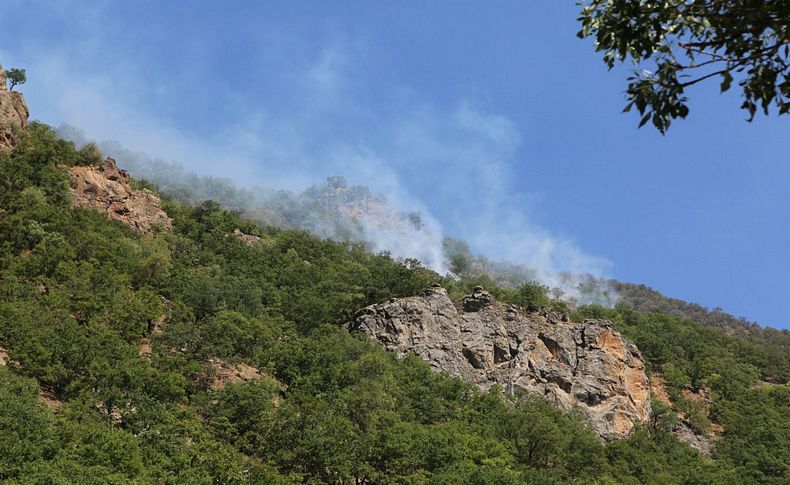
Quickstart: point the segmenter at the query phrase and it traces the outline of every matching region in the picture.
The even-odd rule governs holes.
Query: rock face
[[[9,92],[7,88],[7,80],[4,69],[0,65],[0,152],[8,152],[12,150],[15,144],[14,129],[25,129],[28,125],[29,111],[22,94],[18,92]]]
[[[691,426],[680,419],[675,425],[671,431],[679,440],[687,444],[701,453],[705,455],[711,455],[715,448],[715,442],[706,436],[696,433]]]
[[[680,441],[684,442],[701,453],[709,456],[715,448],[715,441],[716,435],[708,436],[697,433],[686,420],[685,414],[676,410],[675,411],[679,419],[671,431]],[[659,373],[653,372],[650,379],[651,395],[662,403],[673,409],[673,406],[666,388],[666,383],[664,377]],[[697,393],[692,393],[686,389],[683,393],[687,399],[695,400],[704,399],[708,401],[709,399],[705,390],[701,390]],[[707,403],[712,405],[712,400]],[[723,431],[722,427],[719,431]],[[714,424],[710,426],[713,428]]]
[[[625,437],[635,425],[646,421],[650,413],[649,385],[641,355],[634,345],[625,341],[607,320],[588,320],[581,324],[570,323],[563,316],[550,312],[528,312],[519,307],[498,302],[480,287],[456,304],[451,301],[443,288],[434,286],[419,296],[392,300],[387,303],[367,307],[359,313],[349,329],[364,332],[387,349],[400,355],[412,352],[427,361],[434,370],[447,372],[486,389],[498,383],[510,395],[538,394],[564,410],[578,409],[601,437]]]
[[[215,374],[210,387],[215,390],[223,389],[229,383],[234,383],[261,380],[261,374],[259,370],[249,365],[243,363],[231,364],[225,362],[219,359],[211,358],[209,363]]]
[[[159,225],[166,230],[172,230],[172,221],[162,209],[160,199],[147,189],[138,190],[132,189],[129,185],[129,177],[127,172],[118,168],[113,158],[108,158],[98,167],[77,166],[70,168],[69,172],[73,183],[72,195],[74,205],[87,208],[93,208],[105,213],[112,219],[121,221],[139,232],[149,232],[154,225]]]
[[[245,234],[237,228],[233,230],[233,235],[249,246],[254,246],[261,238],[257,236]]]

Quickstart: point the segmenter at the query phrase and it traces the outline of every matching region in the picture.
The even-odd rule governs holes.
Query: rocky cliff
[[[29,111],[22,94],[18,92],[9,92],[7,88],[7,80],[4,69],[0,65],[0,152],[8,152],[15,146],[15,138],[14,129],[24,129],[28,125]]]
[[[418,296],[391,300],[387,303],[370,306],[360,312],[349,328],[364,332],[389,350],[398,354],[414,353],[429,363],[434,370],[447,372],[486,389],[499,383],[508,395],[538,394],[565,410],[578,409],[601,437],[625,437],[634,426],[647,420],[650,413],[649,385],[641,355],[634,345],[624,340],[607,320],[588,320],[581,324],[571,323],[561,315],[549,312],[529,312],[519,307],[498,302],[480,287],[460,302],[454,304],[442,287],[433,287]]]
[[[112,158],[106,158],[99,167],[74,166],[68,170],[73,184],[72,192],[73,204],[82,207],[96,209],[107,214],[110,219],[121,221],[139,232],[149,232],[156,224],[167,230],[172,230],[172,221],[162,209],[160,199],[153,193],[147,189],[137,190],[130,188],[128,173],[124,170],[119,169]]]

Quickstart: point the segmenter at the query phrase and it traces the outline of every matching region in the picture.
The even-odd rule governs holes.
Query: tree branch
[[[725,73],[733,69],[729,67],[715,72],[710,73],[692,81],[684,83],[679,84],[680,87],[685,88],[693,85],[711,77]]]

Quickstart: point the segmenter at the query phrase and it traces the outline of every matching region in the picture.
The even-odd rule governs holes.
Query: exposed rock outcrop
[[[213,358],[208,361],[214,374],[211,384],[211,389],[218,390],[223,388],[229,383],[234,383],[261,380],[261,374],[259,370],[249,365],[242,363],[230,364],[219,359]]]
[[[679,419],[672,428],[671,431],[677,438],[705,455],[710,455],[715,448],[717,436],[723,432],[723,428],[719,425],[715,423],[711,423],[711,427],[709,435],[705,435],[698,432],[688,423],[687,418],[683,413],[676,410],[667,391],[666,382],[662,374],[654,372],[650,377],[651,395],[660,402],[673,409]],[[701,388],[698,392],[694,393],[689,390],[684,390],[683,394],[686,398],[694,401],[705,400],[708,405],[712,404],[707,390]]]
[[[25,129],[28,125],[29,111],[23,96],[21,93],[8,91],[7,86],[7,78],[1,65],[0,67],[0,152],[7,152],[12,150],[16,143],[14,130],[19,129]]]
[[[625,437],[634,426],[647,420],[650,413],[649,385],[641,355],[634,345],[624,340],[607,320],[588,320],[581,324],[570,323],[565,316],[550,312],[528,312],[519,307],[498,302],[480,287],[456,305],[452,302],[443,288],[434,286],[419,296],[392,300],[387,303],[369,306],[360,312],[349,328],[365,332],[388,350],[399,354],[414,353],[429,363],[434,370],[444,371],[485,388],[500,384],[509,395],[539,394],[564,410],[578,409],[601,437]]]
[[[136,190],[129,187],[129,176],[127,172],[118,168],[113,158],[106,158],[99,167],[74,166],[69,169],[73,185],[72,192],[74,205],[87,208],[93,208],[105,213],[112,219],[121,221],[139,232],[149,232],[155,225],[159,225],[166,230],[172,230],[172,221],[161,208],[161,201],[156,195],[147,189]]]
[[[246,244],[250,246],[254,245],[262,239],[260,237],[243,233],[240,229],[237,228],[233,231],[233,235]]]
[[[41,388],[38,393],[37,397],[37,401],[48,408],[52,411],[57,413],[62,411],[65,405],[65,403],[59,399],[53,391],[49,389]]]
[[[705,455],[709,455],[715,450],[715,440],[713,440],[704,435],[695,432],[693,428],[683,420],[679,420],[672,429],[671,432],[681,441],[687,444],[701,453]]]
[[[153,351],[151,340],[149,337],[143,337],[138,344],[138,352],[140,356],[148,358],[152,355]],[[154,320],[151,330],[151,335],[153,336],[160,335],[163,331],[164,325],[168,317],[167,312],[159,317],[155,322]],[[164,298],[162,298],[164,305],[168,306],[169,302]]]
[[[662,375],[655,372],[650,376],[651,395],[664,405],[671,407],[672,405],[670,398],[666,389],[666,383]]]

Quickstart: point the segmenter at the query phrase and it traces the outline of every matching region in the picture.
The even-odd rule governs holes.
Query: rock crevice
[[[540,395],[564,410],[578,409],[600,436],[607,438],[624,437],[637,425],[647,421],[650,413],[649,385],[641,355],[634,345],[624,340],[607,320],[588,320],[581,324],[570,323],[565,316],[549,312],[532,312],[496,301],[489,293],[479,287],[455,305],[443,288],[434,286],[418,296],[393,300],[364,308],[350,326],[352,330],[364,332],[388,350],[401,355],[413,353],[429,363],[434,370],[447,372],[486,389],[498,384],[511,396]]]

